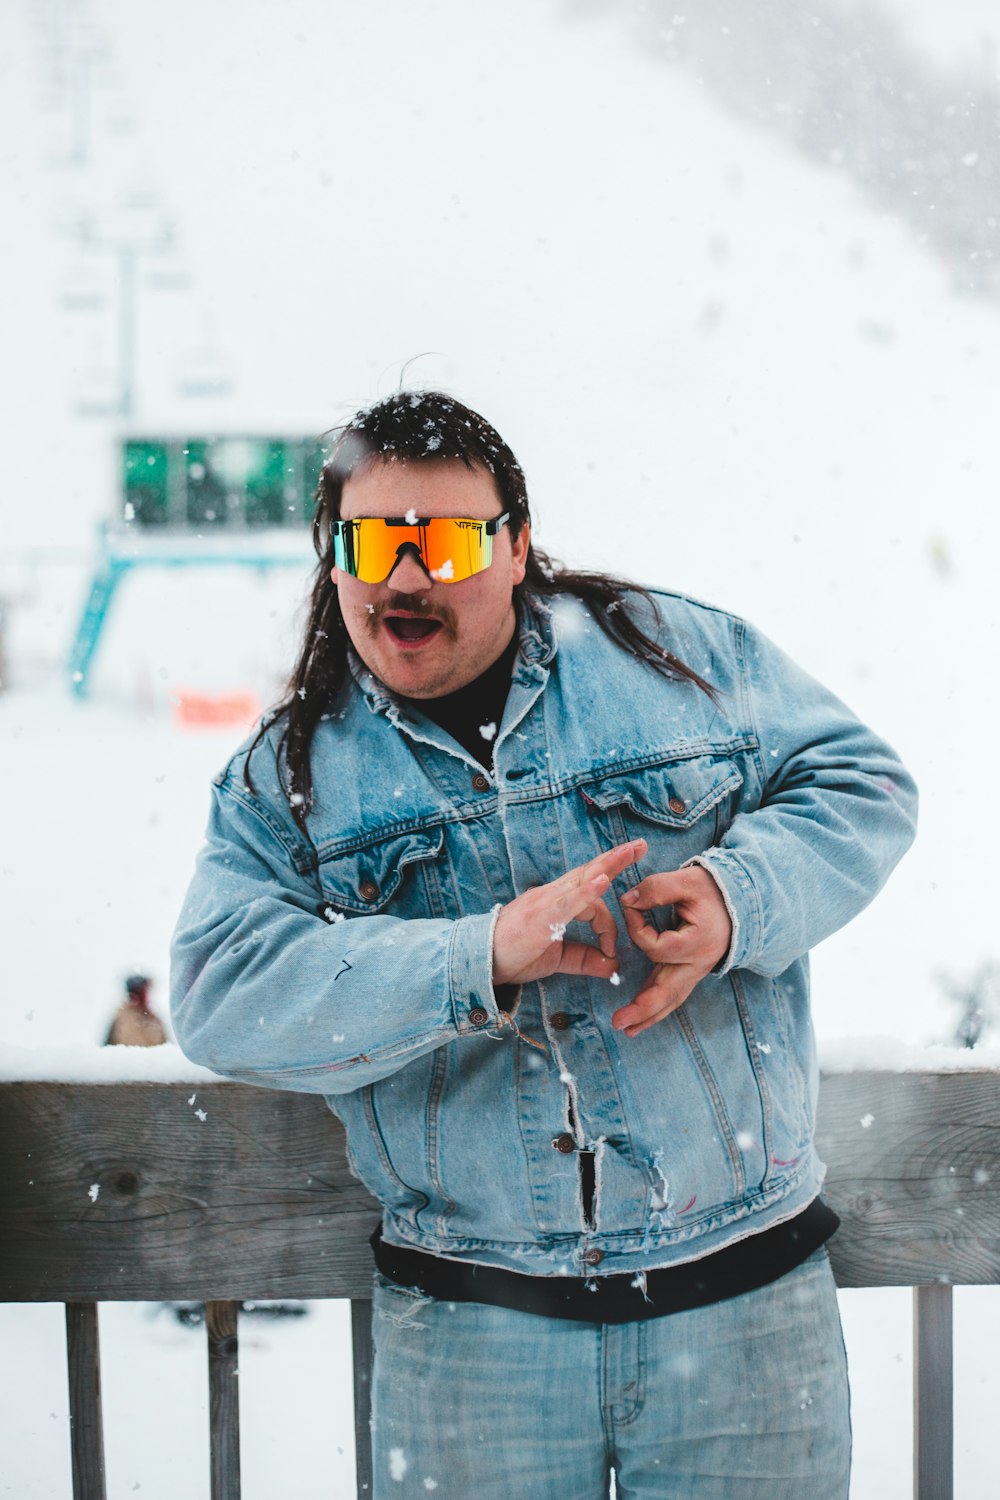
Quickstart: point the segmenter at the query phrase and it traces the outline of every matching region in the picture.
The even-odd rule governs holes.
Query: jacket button
[[[600,1265],[604,1258],[604,1252],[596,1248],[592,1248],[584,1253],[582,1258],[585,1263],[592,1266]]]
[[[568,1029],[571,1024],[570,1018],[567,1013],[560,1011],[553,1014],[550,1019],[551,1026],[555,1029],[561,1031]]]
[[[479,771],[473,776],[472,781],[473,788],[477,791],[482,792],[490,789],[490,782],[486,775]]]
[[[378,886],[372,880],[365,880],[360,885],[359,892],[363,900],[367,902],[372,902],[376,900],[379,894]]]
[[[469,1020],[471,1024],[478,1027],[486,1024],[489,1019],[488,1012],[483,1008],[477,1007],[470,1010],[469,1015]]]
[[[683,814],[686,810],[686,803],[681,799],[677,797],[670,797],[668,804],[669,810],[673,813],[677,815]]]
[[[554,1148],[563,1154],[569,1154],[575,1152],[576,1148],[574,1137],[568,1133],[563,1133],[555,1138],[552,1142]]]

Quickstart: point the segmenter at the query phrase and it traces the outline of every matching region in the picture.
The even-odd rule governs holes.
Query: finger
[[[574,941],[562,943],[562,951],[555,972],[598,978],[609,980],[612,973],[617,972],[618,965],[616,960],[607,956],[594,946]]]
[[[659,906],[674,904],[690,896],[692,892],[692,882],[687,870],[657,872],[647,876],[621,898],[623,906],[646,910]]]
[[[694,960],[701,954],[701,938],[700,929],[688,923],[679,929],[662,932],[643,920],[641,913],[633,909],[625,909],[624,916],[628,936],[635,946],[648,957],[659,963],[677,964]]]
[[[598,945],[604,954],[613,958],[617,948],[617,925],[604,901],[598,901],[589,909],[581,913],[580,920],[588,922],[598,940]]]
[[[682,966],[664,965],[658,968],[629,1004],[616,1011],[612,1017],[612,1026],[629,1036],[636,1035],[663,1019],[681,1006],[690,995],[703,974],[699,967],[688,964]]]
[[[565,922],[577,919],[594,904],[594,898],[609,887],[611,879],[637,857],[634,853],[632,857],[623,851],[635,846],[623,846],[621,851],[611,851],[617,855],[616,860],[610,860],[610,855],[603,858],[611,861],[604,868],[583,879],[580,871],[570,872],[570,876],[553,883],[553,895],[550,920]],[[587,870],[586,866],[580,870]]]
[[[630,864],[635,862],[644,855],[648,846],[645,839],[638,838],[616,846],[568,872],[556,884],[566,884],[572,887],[585,883],[598,873],[605,873],[612,879]]]

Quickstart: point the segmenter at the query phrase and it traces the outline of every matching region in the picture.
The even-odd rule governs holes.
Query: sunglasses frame
[[[511,512],[505,511],[500,516],[489,519],[459,516],[440,516],[418,517],[413,519],[360,516],[347,520],[341,519],[331,522],[331,537],[334,542],[337,565],[350,577],[359,577],[354,568],[353,546],[349,529],[359,521],[382,521],[386,527],[394,528],[398,527],[418,531],[436,520],[482,527],[486,535],[492,539],[511,519]],[[421,565],[434,582],[461,582],[465,579],[434,579],[421,555],[419,546],[415,542],[410,544],[417,553]],[[383,582],[390,577],[400,560],[398,550],[396,559],[383,579],[361,581],[370,583]],[[469,573],[465,577],[474,577],[476,573]],[[485,567],[476,571],[485,571]]]

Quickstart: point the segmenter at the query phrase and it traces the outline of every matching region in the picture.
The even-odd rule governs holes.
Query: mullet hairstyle
[[[330,523],[339,519],[343,486],[354,473],[373,461],[412,463],[448,460],[487,470],[493,477],[503,511],[509,512],[512,539],[530,519],[525,477],[511,449],[484,418],[449,395],[435,391],[402,391],[360,412],[333,432],[335,440],[320,475],[312,533],[318,558],[305,637],[283,700],[264,717],[247,757],[243,779],[250,793],[254,792],[249,759],[274,723],[285,720],[276,749],[280,777],[294,820],[304,834],[313,799],[310,747],[319,723],[329,712],[348,674],[347,652],[350,642],[331,575],[335,560]],[[657,605],[649,590],[614,575],[565,569],[532,543],[528,547],[525,580],[514,589],[543,601],[568,593],[590,608],[599,627],[613,640],[664,677],[688,680],[715,701],[715,689],[678,657],[658,645],[640,626],[628,596],[639,596],[659,620]]]

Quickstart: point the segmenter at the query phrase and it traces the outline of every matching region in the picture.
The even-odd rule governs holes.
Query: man
[[[838,1222],[819,1197],[823,1173],[812,1143],[816,1074],[809,1015],[807,951],[871,900],[913,835],[915,791],[893,752],[744,621],[674,594],[648,592],[605,575],[562,572],[532,545],[524,477],[511,451],[485,419],[445,395],[402,393],[358,415],[342,430],[322,474],[315,534],[320,558],[304,645],[284,704],[218,778],[208,837],[175,937],[174,1024],[184,1050],[216,1071],[263,1085],[322,1092],[345,1123],[355,1171],[385,1206],[376,1240],[374,1443],[375,1495],[600,1500],[615,1473],[619,1497],[845,1497],[850,1463],[846,1366],[825,1242]]]
[[[149,993],[152,981],[147,975],[134,974],[127,977],[124,983],[125,998],[118,1007],[105,1037],[104,1045],[152,1046],[161,1045],[168,1040],[162,1023],[151,1007]]]

